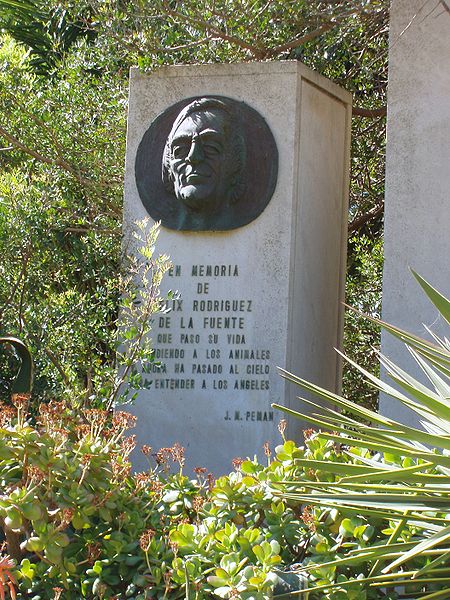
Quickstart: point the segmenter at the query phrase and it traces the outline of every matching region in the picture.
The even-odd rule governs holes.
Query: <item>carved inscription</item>
[[[169,301],[166,312],[157,317],[155,325],[155,357],[158,362],[153,368],[151,373],[152,385],[156,390],[181,390],[187,394],[187,398],[195,399],[195,391],[210,390],[212,395],[221,394],[263,394],[261,405],[269,406],[270,383],[272,367],[270,348],[254,345],[254,321],[255,299],[250,297],[220,297],[218,282],[226,280],[226,289],[245,289],[245,282],[240,280],[241,275],[238,264],[195,264],[188,267],[184,265],[174,265],[168,273],[173,289],[177,288],[176,277],[182,277],[185,285],[188,279],[191,292],[189,298],[177,298]],[[272,410],[230,410],[224,405],[224,421],[273,422],[274,415]]]

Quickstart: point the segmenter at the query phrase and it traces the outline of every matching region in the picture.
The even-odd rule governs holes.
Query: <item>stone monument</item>
[[[185,447],[188,467],[204,466],[218,475],[230,470],[232,458],[261,455],[266,441],[273,447],[281,441],[276,425],[284,415],[273,411],[272,401],[295,407],[297,390],[277,374],[278,365],[334,390],[339,387],[340,363],[334,349],[341,341],[346,244],[351,95],[297,62],[240,64],[165,67],[148,76],[132,69],[127,144],[124,226],[125,239],[130,239],[134,222],[147,216],[161,223],[159,250],[170,255],[173,265],[161,290],[178,290],[181,296],[170,304],[171,311],[156,317],[151,338],[161,367],[149,374],[150,389],[140,393],[133,410],[138,415],[137,440],[156,449],[178,443]],[[301,439],[301,422],[289,419],[287,436]],[[136,454],[136,469],[144,464]]]
[[[430,340],[425,325],[441,336],[447,335],[447,328],[409,271],[410,267],[450,298],[450,23],[450,2],[426,3],[421,0],[393,0],[391,8],[386,169],[385,230],[385,258],[383,278],[382,319]],[[415,377],[428,383],[422,372],[403,345],[387,334],[382,333],[382,352]],[[411,425],[418,425],[416,416],[393,398],[380,395],[380,410],[383,414]]]

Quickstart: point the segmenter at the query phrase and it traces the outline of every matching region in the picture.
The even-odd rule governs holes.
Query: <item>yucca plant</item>
[[[339,568],[347,565],[365,565],[365,576],[358,578],[358,584],[378,597],[415,598],[430,600],[450,598],[450,342],[431,333],[430,342],[381,321],[376,321],[386,330],[404,342],[429,380],[429,385],[424,385],[385,357],[381,356],[381,361],[396,388],[349,361],[367,377],[378,390],[389,395],[417,413],[422,428],[408,426],[360,406],[283,370],[282,376],[322,399],[320,403],[301,398],[313,410],[302,412],[275,405],[279,409],[311,423],[320,430],[319,437],[338,443],[345,459],[338,464],[332,462],[308,460],[309,467],[329,475],[328,480],[299,481],[296,489],[289,485],[282,492],[286,499],[371,520],[385,522],[385,540],[363,548],[341,547],[332,560],[319,565]],[[414,272],[420,285],[446,321],[450,324],[450,301]],[[298,595],[312,593],[314,598],[334,598],[333,591],[350,589],[353,581],[337,581],[317,587],[313,576],[311,586]],[[313,573],[319,564],[314,561],[301,565],[300,570]]]

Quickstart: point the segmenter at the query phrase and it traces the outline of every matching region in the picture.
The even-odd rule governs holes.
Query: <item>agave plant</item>
[[[385,357],[380,360],[396,386],[381,380],[347,359],[367,377],[378,390],[394,398],[418,414],[422,428],[408,426],[358,405],[283,370],[282,376],[322,399],[320,404],[301,397],[312,411],[299,412],[274,404],[281,410],[311,423],[321,431],[320,437],[338,442],[347,459],[342,463],[308,460],[309,467],[330,474],[330,481],[299,481],[297,489],[285,488],[283,494],[286,499],[357,515],[370,519],[381,519],[391,524],[384,541],[378,541],[372,546],[345,550],[327,565],[338,567],[347,564],[365,564],[367,575],[357,581],[368,590],[378,590],[379,597],[418,598],[429,600],[450,598],[450,342],[431,333],[432,341],[427,341],[391,325],[374,319],[386,330],[404,342],[428,379],[429,385],[423,384]],[[450,324],[450,301],[414,272],[420,285],[446,321]],[[298,595],[320,592],[319,598],[332,597],[332,589],[344,590],[352,581],[304,589]],[[300,570],[311,572],[318,564],[305,564]],[[348,448],[369,449],[370,453],[352,453]]]

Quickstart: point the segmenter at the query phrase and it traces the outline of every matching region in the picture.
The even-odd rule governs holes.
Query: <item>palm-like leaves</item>
[[[405,343],[429,380],[429,386],[424,385],[386,358],[380,358],[396,387],[378,379],[351,361],[379,390],[392,396],[419,415],[423,429],[407,426],[362,407],[282,370],[282,376],[322,399],[320,404],[302,399],[313,410],[304,414],[276,405],[280,409],[311,423],[323,431],[322,436],[348,446],[370,449],[374,453],[371,459],[352,455],[353,463],[333,463],[306,461],[309,467],[333,474],[335,482],[299,482],[300,490],[283,492],[287,499],[335,508],[367,517],[385,518],[397,524],[387,543],[349,552],[331,564],[372,563],[370,576],[358,582],[377,589],[404,586],[407,594],[409,584],[421,584],[421,591],[413,597],[429,599],[450,597],[450,528],[448,520],[450,512],[450,345],[447,339],[441,340],[436,336],[429,342],[391,325],[378,323]],[[450,302],[418,275],[413,274],[446,321],[450,323]],[[416,533],[409,542],[400,542],[402,530],[412,524]],[[369,422],[373,425],[361,424],[361,418]],[[324,593],[332,588],[324,586]],[[330,406],[323,405],[324,399]]]
[[[80,36],[93,36],[93,32],[88,32],[81,22],[71,18],[69,10],[62,5],[50,6],[43,0],[0,0],[0,29],[8,33],[17,41],[25,45],[29,50],[32,56],[30,64],[39,75],[49,75],[54,69],[57,62],[75,41]]]

